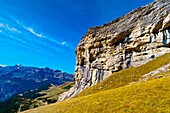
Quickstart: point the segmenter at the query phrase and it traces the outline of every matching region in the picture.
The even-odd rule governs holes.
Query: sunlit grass
[[[105,91],[82,97],[76,98],[71,99],[67,101],[65,101],[47,106],[42,107],[25,112],[28,113],[81,113],[111,113],[115,112],[122,113],[120,112],[137,113],[166,113],[170,112],[170,78],[160,78],[162,79],[158,79],[133,85],[131,86],[125,86],[123,87]]]
[[[51,86],[48,90],[42,91],[41,90],[40,94],[44,94],[44,96],[39,97],[42,98],[48,98],[50,100],[58,100],[58,96],[62,93],[65,92],[70,89],[70,87],[74,86],[73,85],[73,82],[67,82],[59,86],[57,86],[57,87],[53,85],[54,86]],[[38,97],[37,99],[39,99]]]
[[[146,82],[136,83],[138,84],[128,85],[132,82],[137,82],[141,77],[141,76],[165,65],[169,63],[170,63],[170,54],[166,54],[146,64],[139,67],[134,68],[132,67],[128,69],[115,73],[108,78],[104,81],[94,86],[87,89],[74,98],[73,98],[69,100],[57,103],[42,107],[34,109],[30,111],[26,111],[26,113],[120,113],[124,112],[133,113],[166,113],[170,112],[170,77],[157,79],[152,79]],[[169,72],[164,72],[166,73],[159,73],[162,75],[166,74],[170,74]]]
[[[141,66],[135,68],[133,67],[117,72],[113,74],[105,80],[102,82],[92,87],[88,88],[84,91],[79,94],[78,97],[87,95],[92,94],[97,92],[106,90],[111,89],[112,89],[124,86],[124,85],[128,85],[132,82],[134,82],[138,81],[141,77],[143,75],[157,69],[158,68],[159,68],[169,63],[170,63],[170,54],[166,54],[153,60]]]

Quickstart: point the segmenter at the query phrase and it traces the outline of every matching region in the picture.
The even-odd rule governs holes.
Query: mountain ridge
[[[29,90],[33,90],[40,87],[42,85],[49,84],[60,85],[66,82],[73,81],[73,75],[57,70],[53,70],[47,67],[45,68],[31,67],[19,65],[14,65],[16,66],[0,66],[0,101],[4,101],[10,97],[15,94],[21,93]]]

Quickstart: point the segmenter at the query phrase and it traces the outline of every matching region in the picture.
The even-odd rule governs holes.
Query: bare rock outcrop
[[[76,55],[77,62],[76,60],[75,79],[75,85],[69,91],[64,93],[59,97],[59,101],[63,100],[67,98],[70,98],[76,95],[85,89],[96,84],[105,79],[110,75],[115,72],[125,69],[131,66],[139,66],[153,59],[166,53],[170,52],[170,0],[156,0],[156,1],[146,6],[137,9],[109,23],[102,26],[96,27],[89,29],[86,35],[82,39],[78,45],[76,49]]]

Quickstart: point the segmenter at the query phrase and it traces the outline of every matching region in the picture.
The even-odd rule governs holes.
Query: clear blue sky
[[[49,67],[54,69],[58,69],[67,72],[74,73],[75,64],[76,60],[75,53],[75,49],[82,37],[87,31],[90,27],[104,24],[131,11],[132,10],[149,3],[154,0],[0,0],[0,64],[12,65],[19,64],[26,66]]]

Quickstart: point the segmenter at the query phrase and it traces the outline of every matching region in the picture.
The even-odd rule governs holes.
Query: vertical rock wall
[[[128,14],[100,27],[95,27],[90,29],[87,33],[82,39],[76,49],[76,57],[75,82],[75,86],[68,91],[59,96],[59,101],[64,99],[73,97],[88,87],[92,86],[107,78],[107,77],[113,73],[132,66],[134,67],[139,66],[157,57],[166,53],[170,52],[170,0],[158,0],[144,7],[139,8],[133,11]]]

